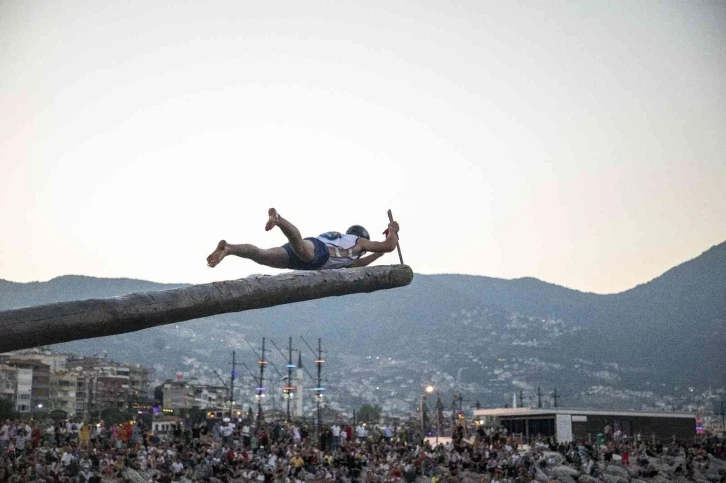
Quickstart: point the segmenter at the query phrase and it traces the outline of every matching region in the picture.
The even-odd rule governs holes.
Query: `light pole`
[[[264,385],[264,372],[265,366],[268,362],[265,358],[265,339],[263,336],[262,343],[262,348],[261,350],[262,354],[258,362],[260,369],[259,381],[259,385],[256,389],[256,397],[258,409],[257,418],[256,428],[258,431],[261,427],[263,422],[262,407],[262,403],[265,396],[266,387]]]
[[[438,392],[437,390],[437,395],[436,416],[437,431],[436,438],[436,445],[437,447],[439,443],[440,423],[440,415],[442,407],[442,403]]]
[[[317,367],[317,386],[315,389],[315,397],[317,408],[317,424],[316,428],[318,447],[320,449],[324,448],[322,436],[322,428],[321,405],[325,388],[321,386],[321,373],[323,365],[325,361],[322,356],[321,337],[319,340],[317,358],[315,362]]]
[[[428,385],[425,389],[425,393],[421,395],[421,407],[420,405],[421,420],[422,434],[424,441],[426,437],[425,416],[425,400],[426,394],[432,394],[435,388],[431,385]]]

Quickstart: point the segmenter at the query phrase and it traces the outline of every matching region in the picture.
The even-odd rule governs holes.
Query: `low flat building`
[[[696,414],[660,412],[595,410],[556,408],[547,409],[533,408],[497,408],[473,410],[474,417],[486,424],[494,423],[502,426],[521,441],[530,444],[537,440],[553,439],[557,442],[582,441],[595,441],[598,434],[603,432],[606,425],[610,425],[611,435],[618,431],[630,439],[666,442],[675,439],[681,441],[690,441],[696,437]]]
[[[175,428],[184,426],[184,422],[182,418],[174,416],[161,416],[152,420],[152,425],[151,429],[153,433],[159,436],[166,436],[172,434]]]

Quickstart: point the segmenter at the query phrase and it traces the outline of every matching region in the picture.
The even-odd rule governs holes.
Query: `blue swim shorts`
[[[305,238],[305,240],[310,240],[314,246],[314,259],[310,262],[305,262],[296,255],[292,249],[289,243],[282,246],[286,251],[289,259],[287,268],[295,270],[318,270],[322,268],[329,259],[329,251],[327,246],[321,241],[313,237]]]

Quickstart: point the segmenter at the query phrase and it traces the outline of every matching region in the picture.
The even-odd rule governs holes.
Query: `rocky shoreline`
[[[726,461],[709,454],[692,458],[689,463],[685,454],[657,456],[639,456],[636,463],[624,464],[620,461],[591,463],[584,471],[567,464],[565,457],[557,452],[547,451],[543,453],[547,465],[536,466],[533,482],[544,483],[726,483]],[[484,475],[468,471],[464,471],[455,476],[450,475],[447,467],[438,467],[437,474],[442,475],[442,482],[477,483],[515,483],[517,479]],[[144,472],[126,468],[121,474],[121,481],[136,483],[148,483],[154,481],[158,471]],[[367,478],[364,473],[358,481],[384,483],[402,481],[406,479],[381,478],[372,474]],[[307,474],[303,481],[307,482],[324,483],[325,480],[316,480],[312,474]],[[430,483],[432,478],[418,476],[415,483]],[[182,477],[172,481],[182,483],[194,483],[190,479]],[[209,478],[209,483],[224,483],[218,478]],[[258,483],[254,480],[244,479],[238,480],[247,483]],[[120,481],[104,479],[103,482]],[[346,482],[352,481],[346,478]]]

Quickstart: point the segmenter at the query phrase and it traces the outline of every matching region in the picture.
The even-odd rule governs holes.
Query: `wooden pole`
[[[398,241],[398,233],[396,233],[397,239],[397,246],[396,244],[398,254],[399,256],[400,264],[403,265],[402,255],[401,253],[400,244]],[[389,222],[393,222],[394,220],[393,221],[392,211],[389,209],[387,212],[389,220]]]
[[[286,273],[274,276],[259,276],[161,291],[138,293],[118,297],[57,303],[17,309],[0,312],[0,353],[15,350],[70,341],[132,332],[152,327],[221,314],[262,308],[308,300],[401,287],[410,284],[414,275],[410,267],[403,265],[383,265],[359,268]]]

